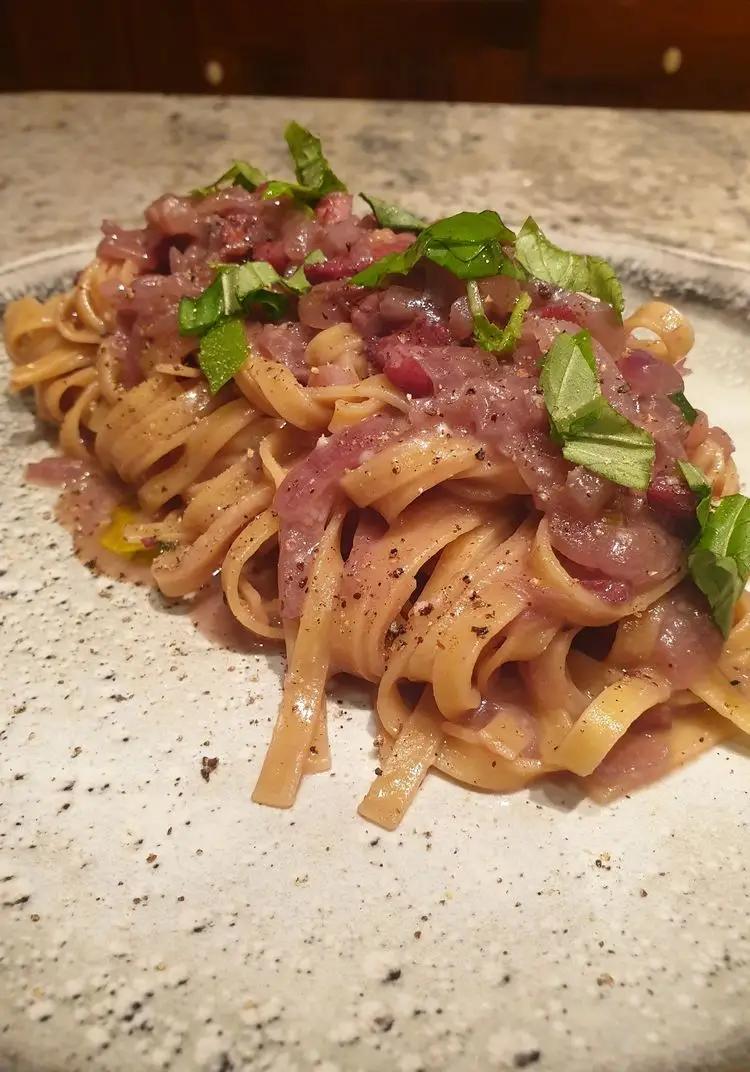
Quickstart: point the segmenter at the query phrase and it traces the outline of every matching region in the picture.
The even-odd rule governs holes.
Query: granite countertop
[[[547,229],[572,232],[584,222],[588,230],[614,232],[750,263],[750,115],[462,104],[53,93],[0,96],[0,130],[4,148],[0,177],[0,260],[6,262],[36,251],[93,237],[103,216],[132,221],[147,203],[165,190],[183,191],[216,177],[233,157],[243,157],[277,173],[288,167],[281,131],[286,119],[294,117],[320,134],[336,169],[353,188],[394,195],[417,211],[438,212],[494,206],[515,223],[531,210]]]

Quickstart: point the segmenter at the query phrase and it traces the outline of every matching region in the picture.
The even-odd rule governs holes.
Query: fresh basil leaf
[[[288,197],[303,200],[305,192],[299,185],[286,180],[270,180],[266,186],[262,195],[264,200],[276,200],[283,197]]]
[[[746,579],[740,576],[736,563],[731,557],[720,557],[710,550],[698,547],[689,554],[688,564],[692,579],[701,592],[705,595],[711,609],[713,618],[725,638],[729,635],[733,622],[733,610],[744,589]]]
[[[563,456],[570,462],[584,467],[622,486],[643,490],[648,487],[655,454],[654,441],[648,432],[634,425],[615,410],[602,397],[597,407],[575,425],[567,435],[563,435]]]
[[[300,185],[311,191],[315,191],[318,197],[337,191],[346,191],[346,186],[333,172],[323,152],[320,140],[309,131],[293,120],[287,126],[284,136],[294,163],[296,176]]]
[[[298,267],[293,273],[283,278],[283,282],[286,287],[298,294],[303,294],[310,290],[311,286],[305,274],[303,264]]]
[[[265,262],[251,262],[240,267],[234,283],[237,302],[235,308],[228,308],[229,312],[241,311],[246,312],[252,304],[263,304],[271,313],[276,320],[287,311],[290,294],[301,294],[310,289],[310,285],[303,273],[301,268],[288,277],[280,276],[273,267]],[[242,270],[248,267],[265,269],[243,275]],[[273,289],[280,286],[283,290]]]
[[[711,491],[709,487],[707,494],[700,497],[696,505],[696,516],[702,530],[706,524],[710,515],[712,503],[711,496]]]
[[[304,259],[302,264],[294,272],[287,276],[282,278],[283,284],[289,289],[298,294],[302,294],[307,292],[311,289],[311,285],[304,271],[305,266],[325,262],[327,258],[319,248],[310,252]]]
[[[218,275],[215,280],[196,298],[184,297],[180,300],[178,314],[179,333],[186,335],[202,335],[223,315],[224,301],[224,292],[222,280]]]
[[[750,576],[750,501],[743,494],[730,497],[743,500],[743,506],[735,521],[731,539],[729,540],[728,551],[731,556],[737,562],[739,574],[743,579],[743,584]]]
[[[696,495],[696,513],[701,529],[706,525],[711,507],[711,488],[702,471],[689,462],[678,459],[678,465],[688,486]]]
[[[406,275],[417,263],[424,254],[418,240],[403,252],[391,253],[374,262],[351,278],[350,282],[356,285],[371,287],[376,287],[390,275]]]
[[[236,185],[241,186],[251,192],[268,180],[267,176],[259,169],[243,161],[235,161],[230,168],[213,183],[207,186],[195,188],[191,192],[191,196],[204,198],[219,191],[222,187]]]
[[[516,238],[514,232],[506,226],[495,210],[483,210],[479,212],[465,211],[437,220],[427,228],[431,240],[436,239],[453,246],[464,244],[470,245],[494,241],[505,244],[512,244]]]
[[[696,512],[701,525],[701,533],[689,556],[688,565],[694,582],[707,598],[715,621],[726,638],[732,626],[734,605],[741,596],[750,573],[750,499],[740,494],[732,495],[721,499],[714,508],[710,509],[710,492],[706,492],[700,500]],[[694,468],[687,463],[679,462],[683,471],[689,466],[686,480],[695,482]],[[704,481],[701,490],[708,488]]]
[[[270,263],[263,261],[250,261],[237,265],[221,265],[220,270],[221,276],[228,281],[228,285],[233,292],[237,302],[241,305],[249,295],[260,290],[269,289],[273,286],[283,283],[283,279]],[[227,309],[229,313],[235,310]]]
[[[198,357],[200,366],[209,384],[210,390],[214,394],[240,370],[249,356],[249,350],[243,322],[237,316],[219,322],[204,335],[201,341]]]
[[[698,417],[698,413],[688,400],[682,391],[677,391],[667,397],[679,408],[684,418],[688,424],[692,425]]]
[[[243,303],[242,308],[243,314],[247,315],[252,312],[251,307],[255,305],[262,306],[271,320],[277,321],[287,313],[289,304],[289,299],[287,295],[273,290],[261,289],[249,292]]]
[[[543,364],[540,376],[540,382],[551,421],[559,436],[569,429],[572,422],[585,416],[600,397],[600,390],[590,337],[586,331],[573,335],[564,332],[557,336]]]
[[[525,313],[531,303],[531,297],[525,292],[519,295],[515,302],[506,326],[502,329],[490,321],[485,313],[479,288],[475,281],[468,281],[467,292],[469,308],[472,315],[474,337],[479,346],[490,352],[500,354],[512,349],[520,337]]]
[[[252,192],[265,183],[263,198],[269,200],[290,197],[298,201],[301,207],[317,201],[327,193],[346,190],[345,185],[332,171],[322,151],[320,140],[294,121],[286,127],[285,137],[294,162],[297,179],[296,183],[283,180],[269,180],[263,171],[244,161],[235,161],[229,169],[212,184],[194,189],[190,196],[206,197],[227,186],[238,185]]]
[[[407,231],[419,233],[425,229],[427,225],[426,221],[406,210],[375,197],[361,192],[360,195],[370,207],[379,226],[383,228],[388,228],[396,232]]]
[[[287,125],[284,135],[295,166],[297,182],[293,183],[283,180],[271,180],[262,194],[264,199],[275,200],[284,197],[291,197],[303,204],[314,203],[327,194],[338,191],[346,191],[346,186],[333,172],[323,152],[320,140],[296,122],[292,122]]]
[[[477,213],[463,212],[437,221],[424,229],[415,242],[403,252],[386,255],[352,277],[351,282],[357,285],[376,286],[390,275],[407,273],[424,257],[445,268],[460,279],[469,280],[501,274],[524,280],[525,275],[504,251],[503,246],[512,243],[514,236],[495,211],[485,210]]]
[[[322,196],[315,191],[285,180],[272,180],[266,186],[262,194],[263,200],[278,200],[285,197],[293,199],[297,210],[313,218],[314,214],[312,207]]]
[[[727,555],[737,562],[740,575],[746,579],[750,574],[750,500],[740,493],[722,498],[713,510],[703,530],[698,547],[709,547],[719,555]]]
[[[610,304],[621,317],[624,306],[624,299],[621,285],[612,267],[602,258],[565,251],[546,237],[533,219],[528,217],[517,237],[515,247],[516,258],[527,272],[535,278],[571,291],[589,294]]]
[[[561,333],[555,340],[543,362],[540,377],[540,384],[549,415],[553,440],[561,443],[563,456],[571,463],[581,465],[622,486],[645,490],[649,484],[655,453],[654,441],[649,433],[633,424],[613,408],[601,394],[590,333],[583,331],[575,335]]]
[[[224,308],[225,316],[237,313],[248,313],[252,305],[261,305],[266,309],[271,319],[276,320],[286,313],[289,303],[288,294],[272,289],[274,286],[285,285],[285,281],[268,262],[258,261],[238,265],[220,266],[220,277],[223,281],[225,294]]]
[[[710,496],[711,490],[703,472],[691,463],[678,458],[678,465],[690,490],[694,492],[702,498],[706,496]]]
[[[239,265],[223,264],[216,265],[217,277],[197,299],[184,298],[180,301],[178,319],[181,334],[202,335],[221,320],[239,313],[247,313],[252,305],[262,305],[273,319],[278,319],[287,311],[290,293],[300,294],[311,288],[300,269],[288,278],[283,277],[266,261],[251,261]]]
[[[311,252],[294,272],[286,276],[282,276],[267,262],[250,262],[237,266],[221,266],[230,277],[240,305],[245,304],[248,299],[257,300],[257,293],[269,291],[275,285],[297,294],[307,293],[311,286],[304,273],[304,267],[309,264],[319,263],[326,259],[322,251],[316,250]],[[273,295],[283,298],[283,294],[272,291]]]
[[[424,230],[417,241],[422,244],[427,258],[444,267],[461,279],[473,279],[502,274],[524,279],[524,275],[513,263],[503,250],[503,245],[512,243],[515,237],[513,233],[503,222],[497,213],[490,209],[478,213],[464,212],[437,221]]]

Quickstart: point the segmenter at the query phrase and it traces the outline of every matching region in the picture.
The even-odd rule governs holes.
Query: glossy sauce
[[[101,545],[101,534],[109,523],[115,507],[125,502],[128,497],[125,488],[116,481],[99,473],[84,471],[81,475],[66,483],[60,496],[55,511],[56,518],[71,535],[75,554],[92,571],[123,581],[155,587],[151,571],[152,554],[138,553],[128,557],[109,551]]]

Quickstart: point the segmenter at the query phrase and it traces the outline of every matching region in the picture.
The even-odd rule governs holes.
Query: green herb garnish
[[[517,298],[507,323],[503,329],[492,323],[486,316],[478,286],[475,281],[468,281],[467,286],[468,303],[473,322],[474,337],[479,346],[490,352],[500,354],[512,349],[520,337],[525,313],[531,303],[530,295],[524,292]]]
[[[323,152],[320,140],[309,131],[293,121],[286,126],[284,136],[294,163],[297,183],[291,183],[284,180],[271,180],[263,193],[264,199],[274,200],[281,197],[290,196],[305,204],[313,203],[331,192],[346,191],[346,186],[333,172]]]
[[[346,191],[346,186],[332,171],[322,150],[321,141],[309,131],[293,120],[287,126],[284,136],[295,166],[295,172],[298,182],[309,191],[317,191],[319,196],[336,191]]]
[[[702,528],[705,524],[709,516],[711,505],[711,488],[702,472],[690,462],[678,459],[678,465],[689,488],[697,496],[696,507],[696,515]]]
[[[180,333],[184,335],[201,335],[211,328],[224,313],[224,303],[225,299],[222,278],[218,274],[213,282],[196,298],[183,297],[180,301],[178,312],[178,323]]]
[[[633,424],[613,408],[601,394],[589,331],[582,331],[575,335],[564,333],[558,336],[543,361],[540,382],[549,416],[553,438],[562,445],[563,456],[572,463],[580,465],[622,486],[645,490],[649,484],[655,452],[654,442],[649,433]]]
[[[406,274],[422,259],[427,259],[447,269],[460,279],[475,279],[502,274],[523,280],[524,274],[505,253],[503,246],[513,242],[515,236],[506,226],[495,211],[486,210],[478,213],[462,212],[438,221],[425,228],[413,244],[404,251],[387,255],[352,277],[351,283],[370,287],[377,286],[389,275]]]
[[[195,188],[191,192],[191,196],[204,198],[218,192],[220,188],[235,185],[240,186],[251,192],[268,180],[267,176],[259,169],[244,161],[235,161],[229,169],[225,172],[213,183],[207,186]]]
[[[537,279],[574,292],[587,293],[610,304],[621,317],[624,306],[624,299],[621,285],[612,267],[602,258],[565,251],[553,243],[546,237],[533,219],[529,217],[519,232],[515,245],[515,254],[518,261],[531,276]]]
[[[714,620],[725,638],[732,627],[734,606],[742,594],[750,573],[750,500],[743,495],[737,494],[723,498],[712,508],[708,497],[702,499],[697,510],[702,531],[688,557],[688,565],[693,581],[707,598]],[[698,512],[703,505],[702,515]]]
[[[218,323],[207,332],[201,340],[198,359],[201,368],[209,384],[210,390],[214,394],[240,370],[249,356],[249,350],[243,322],[240,317],[231,317]]]
[[[270,289],[282,279],[268,262],[250,262],[241,265],[218,265],[216,278],[197,298],[181,298],[178,311],[178,322],[180,333],[186,335],[203,335],[221,320],[246,310],[250,305],[258,303],[265,305],[276,320],[286,310],[288,295]]]
[[[306,265],[321,263],[325,262],[327,258],[321,250],[317,249],[312,251],[305,257],[303,262],[292,274],[281,279],[284,286],[299,294],[303,294],[310,290],[311,286],[304,271]]]
[[[328,193],[347,190],[345,184],[334,174],[323,152],[320,139],[294,121],[286,126],[284,136],[294,163],[297,183],[284,180],[270,180],[263,171],[244,161],[237,161],[212,184],[194,189],[190,195],[196,197],[206,197],[227,186],[239,185],[251,192],[266,183],[262,198],[272,200],[283,197],[290,197],[305,205],[313,204]]]
[[[187,335],[202,335],[220,320],[239,313],[247,313],[252,305],[260,304],[266,308],[272,319],[278,319],[286,312],[291,294],[304,294],[311,288],[304,272],[304,265],[325,259],[321,251],[313,251],[293,273],[286,277],[280,275],[267,261],[252,261],[237,265],[217,265],[217,278],[196,298],[183,298],[179,303],[178,320],[180,332]]]
[[[272,289],[274,286],[283,285],[285,281],[267,261],[251,261],[238,265],[220,265],[219,270],[219,277],[222,283],[225,297],[225,313],[229,315],[244,311],[252,304],[264,304],[276,319],[285,312],[288,304],[288,295]]]
[[[360,195],[371,209],[379,226],[383,228],[388,228],[396,232],[406,231],[419,233],[427,227],[427,222],[408,211],[380,199],[361,192]]]
[[[304,273],[304,265],[326,259],[320,250],[310,253],[301,267],[287,277],[282,276],[266,261],[253,261],[238,265],[218,265],[216,278],[197,298],[181,298],[178,313],[180,334],[201,336],[198,360],[214,393],[235,374],[247,358],[247,348],[243,320],[253,306],[261,305],[272,320],[277,320],[286,313],[291,296],[308,292],[310,285]]]
[[[532,218],[527,219],[517,238],[504,224],[496,212],[487,210],[477,213],[465,212],[440,220],[423,229],[415,243],[402,253],[388,255],[354,276],[351,282],[366,286],[377,286],[390,275],[408,273],[423,257],[441,265],[461,279],[476,279],[492,275],[505,275],[521,280],[531,277],[577,292],[587,293],[609,303],[620,316],[625,303],[621,286],[611,266],[601,258],[564,251],[546,238]]]
[[[679,467],[689,487],[696,495],[696,514],[700,527],[700,532],[689,553],[688,565],[693,581],[708,600],[714,620],[724,636],[728,635],[732,625],[734,606],[742,594],[750,573],[750,498],[737,494],[723,498],[713,507],[711,499],[711,488],[704,474],[689,462],[678,460]]]
[[[682,391],[677,391],[667,397],[679,408],[685,420],[691,425],[694,423],[698,416],[698,413],[688,400]]]

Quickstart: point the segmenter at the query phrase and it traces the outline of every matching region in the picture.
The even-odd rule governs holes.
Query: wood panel
[[[348,0],[318,0],[301,23],[299,3],[294,0],[275,0],[273,19],[253,20],[247,18],[247,4],[240,0],[225,0],[220,21],[205,4],[195,4],[203,66],[211,60],[220,62],[226,75],[221,89],[256,93],[423,99],[487,99],[488,90],[496,99],[514,100],[523,98],[529,53],[536,17],[536,4],[523,0],[383,0],[361,4]]]
[[[566,103],[620,104],[633,106],[750,109],[750,0],[681,0],[677,3],[653,0],[577,0],[542,0],[539,14],[538,33],[530,90],[537,99]]]
[[[26,0],[1,0],[0,5],[0,89],[51,89],[92,90],[101,89],[126,90],[132,85],[132,57],[130,51],[130,14],[125,4],[98,0],[64,0],[60,3],[30,3]]]
[[[128,0],[127,4],[97,0],[0,0],[0,89],[59,89],[253,93],[257,94],[604,104],[706,108],[750,109],[750,0],[273,0]]]

